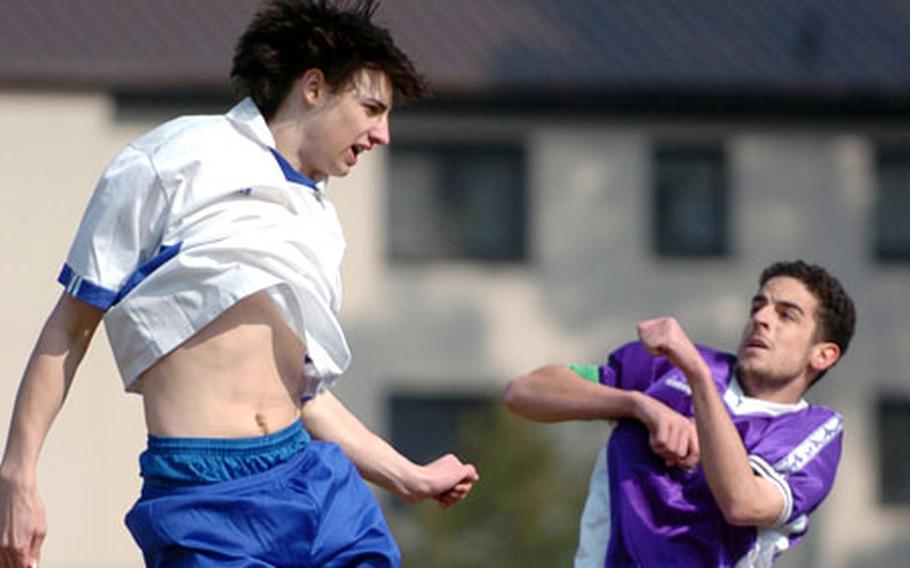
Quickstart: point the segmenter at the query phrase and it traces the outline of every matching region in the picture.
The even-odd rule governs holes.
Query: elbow
[[[522,388],[520,383],[520,379],[513,379],[507,384],[503,393],[503,401],[507,409],[516,414],[521,414],[522,404]]]
[[[506,387],[503,394],[503,401],[507,409],[514,414],[527,419],[538,420],[539,406],[538,396],[530,375],[525,375],[514,379],[509,382]]]
[[[732,526],[751,526],[755,524],[750,521],[749,517],[744,511],[734,508],[722,510],[725,522]]]
[[[730,525],[743,527],[748,526],[757,526],[762,524],[759,511],[755,507],[749,498],[728,498],[722,503],[718,503],[720,509],[726,522]]]

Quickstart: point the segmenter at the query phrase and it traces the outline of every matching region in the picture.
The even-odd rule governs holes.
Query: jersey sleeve
[[[770,463],[760,456],[763,448],[757,448],[750,453],[749,460],[754,472],[775,484],[784,496],[784,507],[778,519],[778,524],[788,523],[801,516],[810,514],[831,491],[841,454],[843,422],[840,414],[834,413],[830,417],[803,437],[782,457],[774,463]],[[769,446],[775,443],[772,436],[763,440],[762,445]]]
[[[659,375],[670,367],[664,358],[655,358],[638,342],[634,342],[625,345],[611,353],[606,364],[599,366],[599,380],[601,384],[625,390],[645,391],[656,379]]]
[[[108,167],[102,175],[86,208],[58,280],[70,295],[104,310],[115,304],[130,278],[145,260],[154,255],[159,245],[166,199],[156,172],[146,153],[128,146]]]

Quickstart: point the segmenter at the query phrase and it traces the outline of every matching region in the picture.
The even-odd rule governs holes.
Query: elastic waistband
[[[288,460],[306,447],[311,439],[298,419],[285,429],[265,436],[233,439],[215,438],[181,438],[148,436],[148,447],[140,456],[140,473],[147,483],[173,487],[220,482],[241,478],[265,471]]]
[[[278,449],[287,444],[293,444],[296,440],[309,438],[300,421],[296,420],[289,426],[279,431],[263,436],[244,438],[187,438],[163,437],[148,435],[147,450],[156,453],[166,453],[170,454],[188,452],[200,455],[219,455],[226,454],[234,456],[249,454],[253,455],[271,451]]]

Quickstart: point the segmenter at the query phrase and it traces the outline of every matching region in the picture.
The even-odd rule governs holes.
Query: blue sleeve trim
[[[178,254],[182,245],[182,241],[173,245],[167,246],[162,245],[159,249],[158,253],[140,265],[130,276],[116,297],[113,303],[118,303],[146,278],[166,262]]]
[[[64,264],[57,281],[64,286],[67,293],[76,298],[82,301],[97,307],[103,310],[107,310],[116,300],[117,294],[94,283],[85,279],[74,271],[68,264]]]
[[[118,303],[134,288],[153,272],[166,262],[178,254],[182,245],[182,241],[173,245],[160,247],[157,254],[139,266],[130,276],[119,292],[114,292],[83,278],[69,265],[65,264],[57,279],[65,288],[67,293],[80,300],[105,310]]]

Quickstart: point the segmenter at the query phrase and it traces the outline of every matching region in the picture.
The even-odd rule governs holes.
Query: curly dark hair
[[[809,264],[801,260],[777,262],[767,267],[762,273],[759,279],[759,285],[763,286],[770,279],[783,276],[795,278],[803,283],[819,302],[817,317],[817,338],[822,341],[829,341],[837,344],[842,355],[846,352],[854,333],[856,314],[854,303],[839,281],[820,266]],[[826,372],[822,371],[812,382],[819,380]]]
[[[427,82],[416,70],[409,58],[396,46],[387,30],[374,24],[371,19],[379,6],[377,0],[355,0],[347,2],[323,0],[269,0],[262,4],[236,45],[231,76],[233,90],[238,99],[250,95],[266,119],[271,119],[297,79],[310,69],[320,69],[333,92],[345,86],[356,72],[364,68],[382,71],[390,78],[396,100],[404,102],[422,98],[428,94]]]

